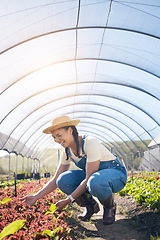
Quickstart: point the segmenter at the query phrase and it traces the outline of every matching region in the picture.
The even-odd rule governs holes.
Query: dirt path
[[[73,207],[75,208],[73,212],[74,212],[72,217],[68,219],[68,223],[73,230],[74,235],[75,235],[74,239],[79,240],[85,239],[88,240],[90,239],[99,240],[151,240],[151,235],[154,236],[160,235],[160,215],[152,212],[146,211],[129,197],[121,197],[115,194],[115,199],[117,203],[117,207],[116,220],[114,224],[106,226],[102,224],[102,218],[103,212],[102,205],[100,212],[94,215],[91,220],[87,222],[81,221],[77,218],[78,213],[82,211],[82,208],[80,208],[75,205]],[[156,240],[160,238],[155,238]]]

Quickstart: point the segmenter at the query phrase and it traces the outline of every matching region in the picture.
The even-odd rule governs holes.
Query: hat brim
[[[64,122],[59,122],[61,123],[56,124],[53,126],[51,126],[43,130],[43,133],[47,134],[51,134],[54,130],[67,126],[77,126],[80,121],[79,119],[75,120],[72,120]]]

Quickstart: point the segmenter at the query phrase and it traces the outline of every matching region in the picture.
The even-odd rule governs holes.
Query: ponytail
[[[78,132],[75,126],[66,126],[68,127],[64,127],[64,129],[68,130],[69,127],[71,127],[73,131],[73,134],[72,132],[76,145],[76,149],[78,158],[82,158],[81,157],[79,154],[79,145]],[[69,155],[68,154],[69,148],[67,147],[66,146],[65,151],[67,157],[66,161],[67,160],[69,159]]]

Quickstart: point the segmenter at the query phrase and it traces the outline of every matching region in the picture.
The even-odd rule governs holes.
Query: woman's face
[[[72,134],[73,131],[71,127],[70,126],[67,130],[63,128],[57,129],[52,132],[52,135],[54,139],[54,141],[60,144],[65,148],[69,146],[73,143],[74,139],[73,135]]]

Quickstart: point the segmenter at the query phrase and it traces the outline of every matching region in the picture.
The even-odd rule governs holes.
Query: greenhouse
[[[49,126],[53,118],[64,115],[81,120],[77,127],[79,134],[96,138],[113,154],[117,156],[119,160],[129,173],[144,172],[160,171],[160,26],[160,2],[156,0],[54,0],[25,1],[21,0],[7,0],[0,2],[0,27],[1,31],[0,46],[0,101],[1,105],[0,118],[0,180],[7,180],[14,179],[14,174],[26,174],[25,178],[34,178],[38,179],[46,174],[52,175],[59,162],[62,146],[59,147],[50,134],[44,134],[43,130]]]

